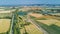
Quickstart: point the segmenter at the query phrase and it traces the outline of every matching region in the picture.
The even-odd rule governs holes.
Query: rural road
[[[11,25],[9,34],[13,34],[13,26],[14,20],[13,22],[14,18],[14,13],[12,16]]]

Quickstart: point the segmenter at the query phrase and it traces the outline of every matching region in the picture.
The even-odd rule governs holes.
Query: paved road
[[[32,19],[31,19],[29,15],[27,15],[27,20],[36,26],[37,28],[38,29],[44,33],[42,34],[48,34],[48,32],[46,31],[39,25]]]

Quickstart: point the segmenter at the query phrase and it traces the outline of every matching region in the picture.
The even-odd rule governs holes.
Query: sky
[[[25,4],[60,4],[60,0],[0,0],[0,5],[14,5]]]

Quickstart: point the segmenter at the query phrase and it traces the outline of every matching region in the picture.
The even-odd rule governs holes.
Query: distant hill
[[[21,4],[19,5],[0,5],[1,7],[5,6],[6,7],[17,6],[49,6],[53,7],[56,6],[60,6],[60,4]]]

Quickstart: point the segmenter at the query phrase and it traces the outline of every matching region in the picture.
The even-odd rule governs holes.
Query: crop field
[[[45,20],[36,20],[47,25],[56,24],[54,25],[60,26],[59,23],[60,25],[60,21],[59,21],[55,19],[49,19]]]
[[[17,7],[12,7],[12,9],[5,8],[7,9],[5,10],[0,12],[0,34],[47,34],[45,33],[52,34],[60,34],[60,18],[59,20],[60,16],[58,16],[60,13],[58,13],[59,8],[57,11],[57,9],[51,9],[53,8],[49,9],[44,9],[46,8],[42,9],[42,7],[39,8],[35,7],[37,8],[29,7],[23,7],[22,9],[19,7],[15,8]],[[11,10],[9,13],[8,10]],[[54,11],[56,10],[56,14]],[[17,10],[12,10],[15,9]],[[40,10],[40,8],[41,8],[41,9]],[[7,10],[7,11],[6,12],[6,10]],[[52,14],[51,15],[51,13],[52,13]]]
[[[60,20],[57,19],[57,17],[51,16],[45,15],[47,16],[45,16],[41,18],[31,18],[36,21],[35,22],[45,30],[50,34],[60,34]],[[34,16],[33,15],[33,17],[34,17]]]
[[[39,22],[37,24],[39,25],[50,34],[60,34],[60,26],[58,26],[54,24],[52,24],[49,26],[43,23]]]
[[[34,13],[30,13],[29,15],[34,17],[39,18],[43,17],[43,15],[41,14]]]
[[[8,31],[10,26],[10,19],[0,19],[0,33],[4,33]]]
[[[57,18],[53,16],[46,15],[46,16],[39,14],[37,15],[37,13],[36,14],[30,14],[30,16],[35,17],[34,19],[37,20],[37,21],[47,25],[55,24],[55,25],[60,26],[60,21],[59,20],[57,20]],[[35,16],[34,16],[35,15]],[[39,17],[38,16],[39,16]],[[38,17],[38,18],[37,18]],[[56,19],[55,18],[56,18]]]
[[[33,24],[32,24],[29,22],[23,23],[25,22],[21,22],[19,23],[23,25],[20,27],[20,33],[23,34],[38,34],[36,33],[40,34],[44,34],[43,33],[41,30],[37,29],[37,27]],[[25,25],[24,26],[24,24],[25,24]]]
[[[25,27],[28,34],[38,34],[36,33],[40,34],[43,34],[43,32],[38,30],[35,25],[31,24],[27,26],[25,26]]]

